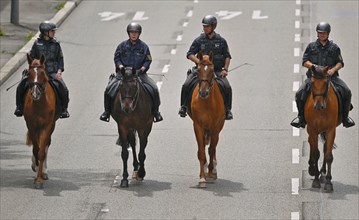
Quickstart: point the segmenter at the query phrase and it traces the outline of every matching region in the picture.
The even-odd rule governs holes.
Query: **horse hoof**
[[[120,187],[125,188],[127,188],[129,186],[128,181],[129,180],[121,180],[121,184]]]
[[[207,188],[207,186],[206,182],[199,182],[198,187],[199,188]]]
[[[329,193],[333,192],[333,187],[332,183],[325,183],[324,190],[324,192]]]
[[[35,189],[43,189],[43,182],[39,182],[35,181],[34,185]]]
[[[215,173],[211,174],[210,174],[205,177],[206,182],[210,183],[214,183],[217,178],[217,174]]]
[[[312,188],[321,188],[321,185],[319,180],[318,179],[315,179],[314,181],[313,179]]]
[[[48,179],[48,174],[47,173],[43,173],[43,180],[48,180],[49,178]]]
[[[135,180],[137,180],[138,176],[138,171],[133,171],[132,179]]]

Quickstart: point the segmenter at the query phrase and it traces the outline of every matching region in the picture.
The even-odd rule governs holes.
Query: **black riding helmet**
[[[127,27],[127,33],[129,34],[131,32],[138,32],[140,35],[142,31],[142,29],[141,25],[137,24],[139,23],[130,23]]]
[[[331,27],[329,23],[325,22],[321,22],[317,25],[316,30],[318,32],[326,32],[330,33],[331,29]]]
[[[54,30],[56,30],[57,29],[56,24],[53,23],[49,21],[45,21],[41,23],[40,22],[39,29],[42,34],[44,34],[49,31]]]
[[[202,24],[205,25],[209,25],[213,26],[214,30],[216,28],[217,24],[217,20],[215,16],[211,15],[206,15],[202,20]]]

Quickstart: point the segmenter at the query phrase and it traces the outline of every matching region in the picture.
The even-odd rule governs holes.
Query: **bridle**
[[[316,79],[322,79],[327,78],[326,82],[325,83],[325,91],[321,93],[316,93],[313,91],[313,87],[311,87],[311,89],[313,97],[314,98],[318,96],[322,96],[322,97],[326,98],[329,90],[329,75],[327,74],[323,75],[313,74],[312,72],[312,77],[314,77]]]
[[[46,85],[45,87],[46,82],[45,80],[41,83],[37,82],[37,77],[38,73],[37,68],[44,70],[42,71],[45,71],[43,65],[31,65],[29,68],[29,72],[31,68],[32,70],[33,68],[35,75],[35,77],[34,82],[29,82],[30,89],[33,89],[33,87],[37,86],[38,90],[39,90],[40,94],[39,93],[40,96],[45,93],[46,89]],[[45,74],[47,73],[43,72],[43,74]]]
[[[198,81],[199,87],[198,85],[198,90],[200,93],[201,84],[205,82],[207,82],[209,85],[208,91],[212,91],[211,90],[213,87],[213,83],[214,79],[216,76],[214,73],[214,71],[212,71],[212,75],[211,79],[207,79],[207,77],[202,78],[204,79],[199,79]],[[205,72],[208,67],[209,66],[214,64],[202,64],[204,68],[204,70]]]
[[[122,84],[134,81],[136,82],[136,88],[137,86],[136,93],[135,92],[134,96],[127,96],[127,93],[126,96],[122,96],[120,91],[119,93],[119,95],[121,107],[121,110],[123,105],[122,103],[124,99],[129,99],[133,101],[131,102],[135,104],[131,104],[130,109],[132,111],[134,111],[138,103],[140,91],[140,85],[139,81],[137,77],[134,78],[129,80],[127,80],[121,79]]]

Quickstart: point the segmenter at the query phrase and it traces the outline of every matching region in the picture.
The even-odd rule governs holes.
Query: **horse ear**
[[[209,55],[209,59],[212,63],[213,59],[213,53],[214,52],[210,51]]]
[[[32,58],[29,54],[28,52],[27,55],[27,60],[29,65],[31,65],[31,64],[33,60]]]
[[[45,56],[42,54],[40,58],[40,61],[41,65],[45,63]]]
[[[329,69],[329,66],[325,66],[322,71],[324,72],[322,73],[326,73]]]
[[[136,69],[132,67],[132,75],[136,75],[137,73]]]
[[[120,68],[120,71],[121,75],[125,75],[125,68],[123,67],[124,68]]]
[[[203,58],[203,52],[201,51],[199,51],[197,55],[197,58],[200,60],[204,59]]]

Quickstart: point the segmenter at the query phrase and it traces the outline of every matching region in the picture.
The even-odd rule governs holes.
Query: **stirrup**
[[[304,120],[301,119],[301,117],[297,117],[295,118],[294,118],[290,124],[292,126],[298,128],[305,128],[306,123],[302,121]]]
[[[162,114],[161,116],[160,112],[156,112],[158,113],[155,113],[154,118],[154,122],[156,122],[154,123],[159,122],[163,120]]]
[[[231,111],[229,110],[227,110],[225,114],[225,120],[232,120],[233,119],[233,115]]]
[[[349,117],[346,118],[342,120],[344,121],[341,123],[343,123],[343,127],[347,128],[351,127],[355,125],[355,122]]]
[[[23,116],[23,113],[21,109],[17,107],[14,113],[14,116],[15,114],[18,118],[19,117]]]
[[[187,113],[186,112],[187,110],[185,106],[181,106],[179,112],[177,113],[181,116],[179,117],[184,117],[182,118],[186,117]]]
[[[62,119],[71,117],[70,116],[70,115],[66,109],[65,110],[64,109],[60,115],[61,120]]]
[[[106,111],[105,112],[101,114],[100,119],[101,120],[107,122],[111,121],[110,120],[110,113]]]

